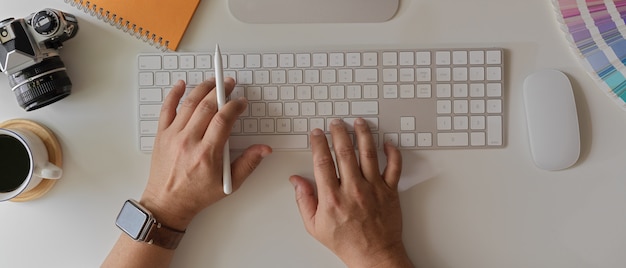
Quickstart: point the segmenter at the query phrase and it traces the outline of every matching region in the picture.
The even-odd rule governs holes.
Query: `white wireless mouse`
[[[577,110],[571,84],[566,75],[557,70],[548,69],[539,71],[528,76],[524,82],[523,91],[531,155],[537,167],[552,171],[568,168],[577,162],[580,152],[580,137]]]

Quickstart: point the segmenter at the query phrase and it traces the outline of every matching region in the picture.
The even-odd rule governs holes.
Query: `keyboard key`
[[[450,65],[451,61],[451,53],[448,51],[437,51],[435,54],[435,61],[436,65]]]
[[[398,65],[398,58],[397,60],[398,55],[397,52],[383,52],[383,66],[394,66]]]
[[[502,117],[500,116],[488,116],[487,119],[487,144],[490,145],[502,145],[502,132],[503,134],[502,127]]]
[[[383,137],[385,143],[389,143],[395,146],[398,146],[399,142],[399,138],[398,133],[385,133]]]
[[[383,69],[383,82],[388,83],[398,82],[398,70],[396,69]]]
[[[296,67],[303,68],[310,67],[311,65],[311,55],[309,54],[297,54],[296,57]]]
[[[431,98],[432,92],[431,85],[429,84],[418,84],[416,87],[416,97],[419,98]]]
[[[415,130],[415,117],[400,117],[400,129],[404,131],[410,131]]]
[[[230,55],[230,68],[236,69],[240,69],[246,66],[244,62],[244,60],[245,56],[241,54],[237,54],[233,55]]]
[[[338,81],[341,83],[352,83],[353,81],[353,76],[352,69],[340,69],[338,72]]]
[[[489,64],[501,64],[501,51],[499,50],[495,50],[497,51],[487,51],[486,56],[486,63]]]
[[[486,79],[490,81],[498,81],[502,79],[501,74],[501,68],[499,67],[487,67],[486,70]]]
[[[417,145],[420,147],[431,147],[432,145],[432,134],[430,133],[417,133]]]
[[[161,57],[159,56],[140,56],[139,59],[139,70],[157,70],[161,69]]]
[[[400,85],[400,91],[399,89],[400,94],[400,98],[407,99],[411,99],[415,97],[415,86],[411,84],[407,85]]]
[[[361,66],[361,54],[357,52],[358,53],[346,53],[346,66],[351,67],[357,67]]]
[[[145,151],[151,151],[153,150],[153,146],[155,141],[155,137],[141,137],[140,140],[140,150]]]
[[[292,54],[280,54],[279,57],[279,66],[283,68],[290,68],[295,66],[294,57],[294,55]]]
[[[364,85],[363,88],[363,98],[368,99],[377,99],[378,97],[378,86],[376,85]]]
[[[376,69],[357,69],[356,68],[354,78],[355,76],[355,82],[360,83],[376,83],[378,80],[378,70]]]
[[[229,145],[231,149],[238,150],[243,150],[255,144],[265,144],[275,149],[308,149],[308,135],[304,134],[299,135],[293,134],[291,135],[258,135],[238,136],[234,135],[230,137],[229,141]]]
[[[426,51],[416,52],[416,64],[419,66],[426,66],[431,65],[431,53]]]
[[[328,55],[325,53],[314,53],[313,56],[313,66],[318,67],[324,67],[328,66]]]
[[[468,51],[453,51],[452,58],[453,56],[453,64],[458,65],[463,65],[467,64],[468,57],[467,52]]]
[[[321,82],[326,84],[331,83],[336,83],[337,79],[337,75],[336,70],[332,69],[330,70],[322,70],[321,73]]]
[[[260,68],[261,66],[261,55],[259,54],[248,54],[250,55],[246,55],[245,63],[247,68]]]
[[[342,53],[330,53],[329,56],[329,66],[336,67],[343,67],[344,65],[344,54]]]
[[[438,146],[445,146],[443,147],[452,146],[468,146],[469,144],[469,138],[468,133],[464,132],[460,133],[438,133],[437,136]]]
[[[273,68],[278,67],[278,55],[276,54],[263,54],[262,61],[263,67],[269,68]]]
[[[473,81],[480,81],[485,79],[485,71],[483,67],[471,67],[470,70],[470,80]]]
[[[351,103],[351,107],[352,115],[377,115],[378,113],[378,102],[374,101],[355,101]]]
[[[431,69],[429,68],[417,68],[416,71],[416,81],[421,82],[430,82],[431,80]]]
[[[485,61],[484,60],[484,51],[470,51],[469,55],[470,57],[470,64],[482,65]]]
[[[378,54],[374,52],[365,52],[367,53],[363,53],[363,66],[369,67],[378,65]]]
[[[487,86],[487,96],[490,97],[501,97],[502,95],[502,85],[499,83],[488,83]]]
[[[160,88],[143,88],[145,89],[140,89],[139,97],[141,101],[152,102],[161,102],[162,100],[162,92]]]
[[[142,86],[150,86],[154,85],[154,75],[153,73],[141,72],[143,73],[139,73],[139,85]]]
[[[388,99],[393,99],[398,98],[398,89],[397,85],[384,85],[383,88],[383,98]]]
[[[140,131],[142,134],[151,135],[156,135],[158,127],[158,121],[142,121],[140,125]]]
[[[163,69],[170,70],[178,69],[178,56],[174,55],[166,55],[164,56],[163,57]]]
[[[404,66],[412,66],[414,65],[415,57],[413,52],[400,52],[399,55],[399,65]]]
[[[415,135],[414,133],[401,133],[400,136],[400,146],[403,147],[414,147],[416,146]]]
[[[483,132],[472,132],[470,136],[470,142],[471,146],[482,146],[486,145],[485,140],[485,133]]]
[[[140,105],[140,116],[143,118],[158,118],[159,116],[162,105]]]
[[[212,68],[212,59],[211,55],[205,54],[207,55],[198,55],[196,58],[196,64],[197,68],[202,69],[208,69]]]
[[[415,71],[411,68],[401,68],[399,74],[399,78],[400,82],[413,82],[415,79]]]
[[[195,57],[192,55],[184,55],[180,57],[180,68],[183,69],[194,69],[195,67]]]

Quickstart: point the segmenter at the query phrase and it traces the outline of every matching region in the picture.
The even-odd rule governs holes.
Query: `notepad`
[[[156,47],[166,50],[176,50],[198,5],[201,0],[91,0],[66,0],[64,1],[84,11],[89,14],[98,18]]]
[[[560,26],[576,56],[602,91],[609,95],[622,109],[626,110],[626,25],[625,21],[626,15],[626,0],[587,1],[581,0],[552,0]]]

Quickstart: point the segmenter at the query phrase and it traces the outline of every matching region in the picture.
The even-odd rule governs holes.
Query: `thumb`
[[[237,189],[242,185],[245,180],[256,168],[260,164],[264,157],[270,154],[272,150],[269,146],[265,145],[253,145],[245,150],[239,157],[232,162],[231,166],[231,170],[233,182],[233,190]]]
[[[294,186],[296,194],[296,201],[303,221],[306,229],[310,234],[314,229],[315,221],[315,217],[317,210],[318,200],[316,196],[312,184],[302,177],[297,175],[292,175],[289,179]]]

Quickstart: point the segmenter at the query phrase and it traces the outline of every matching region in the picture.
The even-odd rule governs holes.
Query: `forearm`
[[[364,267],[375,268],[413,268],[414,266],[407,254],[403,244],[400,244],[368,256],[363,256],[361,257],[343,260],[348,267],[360,268]]]
[[[101,267],[126,267],[130,268],[135,267],[151,267],[155,268],[164,267],[169,267],[175,251],[166,249],[153,245],[142,242],[135,241],[130,238],[126,234],[122,234],[107,257]]]

